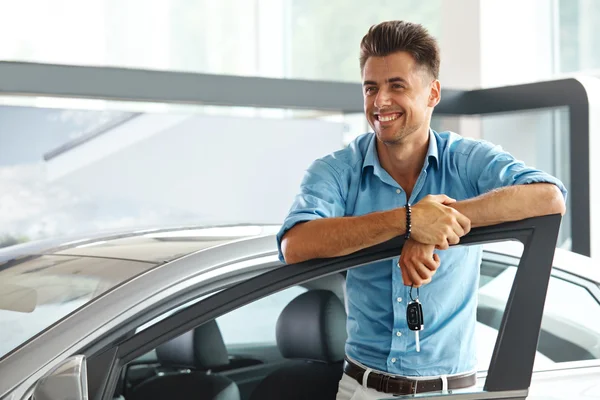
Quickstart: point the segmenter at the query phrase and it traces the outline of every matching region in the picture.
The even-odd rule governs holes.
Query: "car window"
[[[294,286],[251,303],[224,315],[216,319],[225,343],[227,347],[239,345],[252,344],[276,344],[276,322],[281,312],[287,304],[297,296],[306,291],[306,288],[299,286]]]
[[[577,279],[566,274],[554,274],[550,279],[546,299],[534,368],[534,370],[541,370],[553,363],[595,359],[600,358],[600,304],[591,292],[585,287],[577,283]],[[479,324],[484,326],[486,333],[482,339],[486,342],[495,342],[508,296],[517,271],[516,260],[512,262],[489,259],[484,257],[481,267],[481,273],[477,319]],[[488,366],[491,355],[482,350],[480,357],[480,366]]]
[[[135,276],[152,268],[156,264],[137,261],[70,256],[43,255],[24,259],[0,266],[0,339],[0,359],[8,353],[39,333],[110,289]]]

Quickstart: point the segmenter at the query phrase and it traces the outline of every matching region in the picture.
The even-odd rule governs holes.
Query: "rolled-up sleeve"
[[[523,184],[540,183],[548,183],[556,185],[562,193],[566,202],[567,191],[563,183],[558,179],[549,174],[537,169],[528,166],[515,158],[499,146],[494,145],[486,141],[481,141],[473,146],[466,160],[465,169],[476,195],[480,195],[500,187]]]
[[[345,215],[345,201],[347,189],[342,183],[340,172],[327,162],[320,159],[311,164],[305,174],[300,186],[300,192],[296,196],[287,216],[284,220],[283,224],[277,235],[277,243],[280,261],[285,262],[281,248],[282,239],[286,232],[299,223],[327,217],[340,217]]]

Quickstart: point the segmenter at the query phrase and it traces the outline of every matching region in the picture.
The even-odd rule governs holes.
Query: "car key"
[[[407,321],[409,329],[415,332],[416,346],[416,351],[420,353],[420,342],[419,333],[424,327],[424,322],[422,306],[418,298],[418,287],[417,290],[417,298],[413,300],[412,293],[412,285],[410,294],[411,302],[407,306]]]

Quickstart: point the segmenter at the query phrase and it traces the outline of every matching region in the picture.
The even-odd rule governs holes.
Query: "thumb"
[[[403,283],[408,286],[412,284],[412,282],[406,270],[406,267],[404,266],[405,267],[400,267]],[[400,263],[400,265],[404,265],[403,263]]]

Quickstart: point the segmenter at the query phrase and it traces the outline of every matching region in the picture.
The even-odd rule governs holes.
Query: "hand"
[[[416,288],[431,282],[433,276],[436,272],[440,265],[440,260],[438,255],[434,253],[434,246],[420,243],[410,238],[404,245],[401,254],[399,261],[399,266],[402,273],[403,283],[408,286],[412,285]]]
[[[457,201],[445,195],[428,195],[413,206],[412,207],[411,220],[412,230],[411,237],[417,241],[424,244],[435,245],[435,248],[444,250],[449,248],[450,245],[459,243],[460,238],[469,232],[471,228],[471,222],[467,217],[448,205]]]

